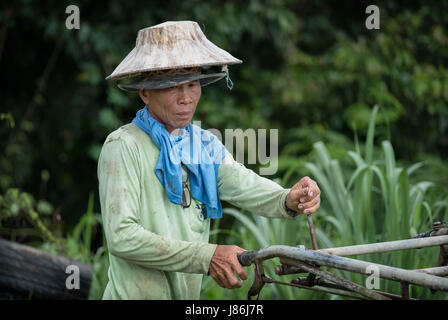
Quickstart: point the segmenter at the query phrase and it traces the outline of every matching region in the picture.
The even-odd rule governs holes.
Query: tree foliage
[[[255,0],[241,1],[108,1],[40,1],[20,0],[2,4],[0,22],[0,194],[11,188],[19,188],[33,195],[37,202],[52,204],[52,210],[61,214],[68,227],[72,226],[84,210],[90,192],[97,192],[97,158],[107,134],[130,121],[142,104],[135,94],[126,93],[117,88],[116,82],[104,80],[134,46],[137,30],[169,20],[193,20],[199,23],[208,39],[242,60],[244,64],[230,66],[230,74],[235,86],[230,92],[223,81],[205,88],[195,116],[205,128],[279,129],[279,175],[287,185],[298,177],[296,169],[307,171],[304,166],[316,142],[323,141],[333,157],[344,157],[354,135],[362,142],[369,122],[372,107],[378,104],[376,139],[392,141],[397,160],[411,162],[426,160],[430,164],[424,172],[426,179],[448,187],[446,160],[448,153],[448,27],[447,2],[435,1],[376,1],[381,13],[381,30],[366,30],[365,23],[367,2],[294,1],[290,0],[270,1]],[[67,30],[65,8],[72,4],[79,6],[81,22],[79,30]],[[98,201],[95,211],[100,212]]]

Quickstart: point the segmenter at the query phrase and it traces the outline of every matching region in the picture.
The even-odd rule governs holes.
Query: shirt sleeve
[[[286,197],[290,190],[282,187],[274,181],[260,176],[243,165],[234,160],[230,153],[228,154],[220,165],[218,171],[218,187],[220,199],[228,202],[231,204],[259,215],[270,218],[279,218],[294,219],[298,217],[300,213],[288,211],[285,204]]]
[[[136,143],[131,139],[123,136],[108,137],[102,149],[98,163],[99,191],[104,231],[108,246],[109,252],[113,255],[143,267],[159,269],[165,271],[207,274],[210,262],[217,245],[200,242],[192,242],[168,239],[147,230],[140,223],[140,203],[141,189],[140,185],[141,159]]]

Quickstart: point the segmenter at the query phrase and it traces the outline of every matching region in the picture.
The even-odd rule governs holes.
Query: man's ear
[[[141,99],[145,104],[149,104],[149,91],[144,89],[139,89],[138,92]]]

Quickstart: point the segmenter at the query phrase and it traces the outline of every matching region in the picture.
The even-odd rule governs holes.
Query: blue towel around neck
[[[171,202],[177,204],[182,204],[182,173],[181,162],[188,170],[191,193],[193,197],[203,203],[206,209],[205,216],[214,219],[222,217],[222,208],[218,193],[217,182],[217,177],[219,165],[227,154],[228,152],[222,143],[210,132],[190,123],[184,128],[183,133],[178,136],[172,135],[166,130],[164,125],[152,117],[146,106],[138,111],[132,122],[148,134],[159,149],[160,153],[155,171],[156,175],[163,186],[168,197]]]

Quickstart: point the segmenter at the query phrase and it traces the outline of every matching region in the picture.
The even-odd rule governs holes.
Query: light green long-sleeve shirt
[[[171,203],[155,174],[155,168],[159,154],[159,150],[148,135],[134,124],[126,124],[108,135],[102,149],[98,163],[99,192],[104,230],[109,251],[110,266],[108,272],[109,280],[102,299],[199,299],[202,278],[208,271],[210,262],[217,245],[208,243],[209,239],[210,219],[203,219],[200,202],[193,198],[191,206],[187,208]],[[218,188],[220,199],[265,217],[294,219],[285,210],[285,199],[289,190],[268,179],[261,177],[237,162],[229,154],[218,168]]]

